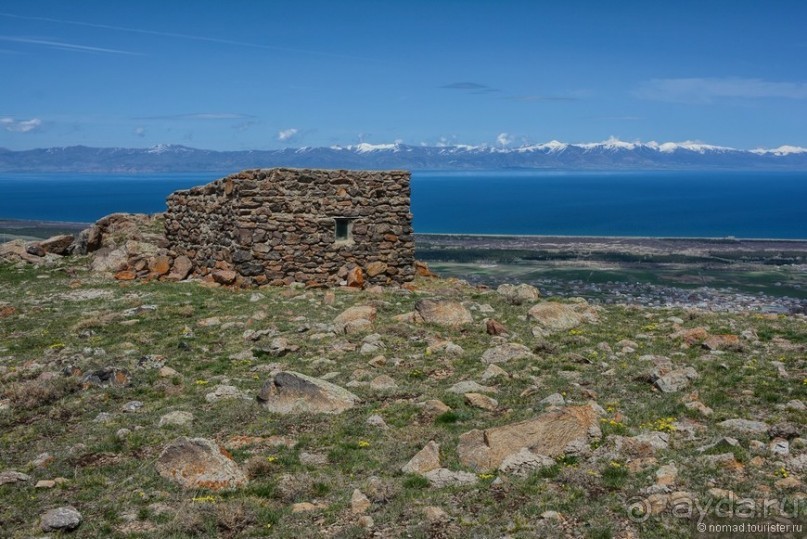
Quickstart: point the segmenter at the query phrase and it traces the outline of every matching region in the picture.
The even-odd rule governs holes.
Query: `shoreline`
[[[477,238],[488,240],[500,239],[506,241],[528,240],[547,243],[558,242],[605,242],[609,241],[634,242],[706,242],[712,244],[739,245],[745,242],[758,243],[778,243],[803,244],[807,249],[807,238],[744,237],[726,236],[625,236],[621,235],[607,236],[596,235],[530,234],[477,233],[414,232],[415,238],[434,239],[444,238],[448,239],[467,240]],[[0,217],[0,232],[6,229],[56,229],[61,228],[80,231],[92,225],[93,222],[52,220],[44,219],[21,219]]]
[[[778,242],[807,243],[807,238],[779,238],[757,237],[750,238],[731,236],[608,236],[586,235],[568,235],[556,234],[552,235],[532,234],[509,234],[487,233],[425,233],[415,232],[415,236],[423,236],[429,238],[452,237],[463,238],[476,237],[488,239],[532,239],[545,241],[554,240],[612,240],[629,241],[633,240],[640,241],[705,241],[719,243],[764,242]]]

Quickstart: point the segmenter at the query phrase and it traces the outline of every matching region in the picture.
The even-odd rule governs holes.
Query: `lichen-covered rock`
[[[514,360],[525,359],[533,359],[535,357],[531,350],[525,345],[517,343],[506,343],[489,349],[484,352],[481,359],[483,363],[489,364],[502,363]]]
[[[424,476],[429,482],[432,487],[437,488],[441,488],[449,486],[457,486],[472,485],[477,483],[479,479],[475,474],[467,472],[457,471],[453,471],[446,468],[441,468],[427,472]]]
[[[409,460],[409,462],[401,468],[401,472],[423,475],[430,471],[440,468],[439,444],[434,441],[431,441]]]
[[[722,421],[717,425],[722,428],[745,434],[758,434],[767,433],[769,426],[768,424],[760,421],[758,421],[736,418]]]
[[[567,331],[576,327],[586,321],[596,321],[596,312],[585,302],[569,304],[555,302],[545,301],[535,305],[528,311],[528,315],[537,323],[539,328],[547,333]]]
[[[503,297],[510,303],[516,305],[520,305],[526,303],[531,303],[537,301],[540,297],[540,293],[537,288],[528,284],[520,284],[516,285],[510,284],[502,284],[497,289],[497,293]]]
[[[0,472],[0,485],[13,484],[19,482],[28,482],[31,478],[29,475],[15,471],[11,470],[9,471]]]
[[[523,448],[529,449],[532,453],[552,457],[563,455],[568,447],[587,443],[601,436],[597,412],[592,406],[576,406],[548,412],[534,419],[482,430],[475,429],[461,435],[457,451],[461,463],[480,471],[498,468],[507,457],[518,452]]]
[[[355,406],[360,400],[357,396],[343,388],[323,380],[311,377],[292,371],[286,371],[275,374],[273,378],[264,384],[258,396],[258,400],[267,410],[277,413],[285,414],[304,413],[317,413],[338,414]]]
[[[685,368],[672,370],[668,372],[658,371],[658,370],[651,375],[655,387],[664,393],[670,393],[679,391],[689,386],[690,382],[698,378],[699,376],[696,370],[690,366]]]
[[[504,458],[504,459],[497,469],[501,472],[518,476],[525,477],[534,471],[546,467],[554,466],[557,462],[552,458],[542,455],[536,454],[525,447],[515,453],[511,454]]]
[[[376,318],[377,310],[374,306],[354,306],[347,309],[338,315],[334,320],[334,327],[337,332],[350,334],[357,333],[371,329],[373,322]]]
[[[48,511],[41,516],[41,529],[46,532],[59,531],[70,531],[78,528],[82,521],[82,515],[75,507],[69,506],[63,506]]]
[[[423,322],[448,327],[459,327],[473,322],[473,318],[469,310],[460,303],[455,301],[445,300],[434,300],[424,299],[417,302],[415,306],[416,313]]]
[[[184,488],[193,489],[228,490],[243,486],[247,483],[247,477],[229,455],[213,441],[205,438],[195,438],[179,437],[163,449],[156,463],[156,469],[161,476],[173,480]]]

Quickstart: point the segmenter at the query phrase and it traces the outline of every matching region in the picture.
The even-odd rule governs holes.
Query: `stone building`
[[[203,275],[219,270],[235,271],[244,284],[284,283],[296,282],[337,285],[360,273],[365,282],[375,284],[404,283],[413,279],[414,246],[410,207],[410,173],[403,171],[355,171],[275,168],[242,171],[205,185],[173,193],[168,197],[165,227],[171,250],[176,256],[185,255],[193,261],[196,273]]]

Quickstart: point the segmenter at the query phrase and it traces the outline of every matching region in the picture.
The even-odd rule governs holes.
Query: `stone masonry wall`
[[[197,273],[204,275],[215,269],[233,269],[249,284],[302,282],[306,283],[337,284],[344,280],[351,268],[360,267],[367,282],[377,284],[403,283],[413,279],[414,245],[411,223],[409,173],[404,171],[354,171],[275,168],[242,171],[206,185],[174,193],[167,198],[166,234],[174,254],[188,256],[194,263]],[[352,237],[349,241],[336,241],[336,218],[350,218]]]

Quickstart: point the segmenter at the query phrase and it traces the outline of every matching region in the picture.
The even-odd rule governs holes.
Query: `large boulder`
[[[97,251],[92,260],[89,268],[94,272],[103,273],[116,273],[128,267],[128,254],[124,248],[116,248],[114,249],[106,248]]]
[[[432,440],[415,455],[411,458],[409,462],[401,468],[402,472],[423,475],[433,470],[440,468],[439,444]]]
[[[424,299],[416,302],[415,309],[418,319],[424,322],[447,327],[459,327],[473,322],[473,317],[468,309],[458,302],[447,300],[434,300]]]
[[[598,413],[593,407],[584,405],[564,408],[545,413],[534,419],[482,430],[475,429],[461,435],[457,451],[460,462],[479,471],[497,469],[509,456],[519,453],[524,447],[534,454],[553,458],[579,449],[588,445],[591,440],[601,437]]]
[[[596,321],[596,315],[587,302],[568,304],[555,302],[545,301],[535,305],[529,310],[528,314],[538,325],[540,329],[548,333],[566,331],[574,328],[586,321]]]
[[[264,407],[272,412],[284,414],[307,413],[317,413],[338,414],[355,406],[360,400],[357,396],[343,388],[323,380],[311,377],[292,371],[283,371],[275,374],[273,378],[264,384],[257,398]]]
[[[180,255],[174,259],[172,268],[167,277],[168,280],[175,281],[181,281],[187,278],[193,270],[193,263],[186,255]]]
[[[340,313],[334,320],[334,326],[337,332],[351,334],[371,329],[373,321],[376,319],[377,309],[372,306],[353,306]]]
[[[531,303],[537,301],[540,297],[540,292],[533,286],[526,284],[513,285],[511,284],[502,284],[497,289],[497,293],[510,303],[516,305],[520,305],[526,303]]]
[[[38,243],[45,252],[60,255],[64,255],[68,253],[68,250],[74,239],[72,235],[56,235]]]
[[[42,530],[46,532],[59,531],[71,531],[77,528],[82,523],[82,515],[77,509],[71,506],[63,506],[45,512],[42,516],[40,526]]]
[[[195,438],[179,437],[163,449],[156,463],[156,469],[161,476],[174,481],[184,488],[191,489],[230,490],[245,485],[247,481],[247,477],[234,461],[214,441],[203,438]]]

